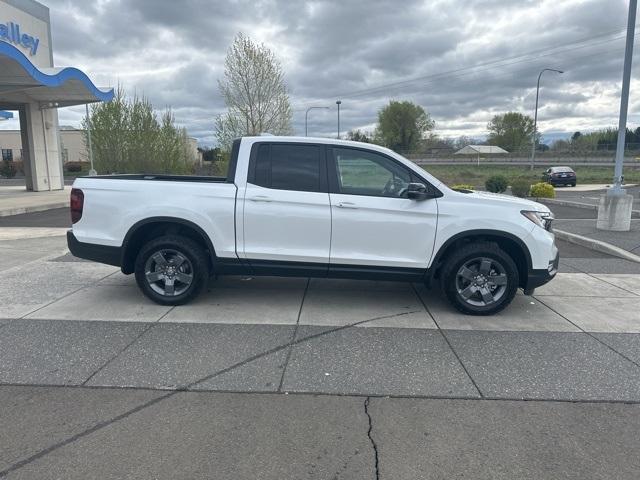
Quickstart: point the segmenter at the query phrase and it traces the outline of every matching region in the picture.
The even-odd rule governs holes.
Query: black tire
[[[138,286],[146,296],[155,302],[162,305],[181,305],[186,303],[197,296],[209,279],[209,263],[206,253],[198,244],[189,238],[178,235],[166,235],[152,240],[143,246],[137,256],[135,264],[135,275]]]
[[[571,187],[575,187],[576,185],[576,183],[571,183],[570,185]]]
[[[519,275],[517,267],[512,258],[495,243],[487,242],[480,242],[469,244],[455,251],[444,261],[441,277],[441,287],[449,302],[460,312],[471,315],[492,315],[502,310],[510,304],[516,294],[519,283]]]

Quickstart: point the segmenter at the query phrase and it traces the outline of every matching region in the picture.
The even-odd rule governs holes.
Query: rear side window
[[[252,183],[263,187],[284,190],[318,192],[323,190],[321,181],[322,175],[321,149],[317,146],[311,145],[283,144],[259,144],[251,170]]]

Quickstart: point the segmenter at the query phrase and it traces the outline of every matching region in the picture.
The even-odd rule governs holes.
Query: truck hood
[[[512,196],[480,191],[474,191],[471,193],[462,193],[468,198],[475,198],[482,201],[498,202],[505,205],[509,204],[522,210],[531,210],[541,212],[550,212],[550,209],[546,205],[533,201]]]

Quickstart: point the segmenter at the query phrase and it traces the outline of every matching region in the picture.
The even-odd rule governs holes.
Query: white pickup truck
[[[183,304],[196,296],[212,275],[247,275],[303,276],[424,282],[429,286],[437,282],[453,306],[467,314],[490,315],[508,306],[520,286],[526,294],[555,277],[559,258],[551,227],[552,214],[545,205],[512,197],[477,192],[452,190],[412,162],[390,150],[376,145],[330,139],[264,136],[246,137],[234,141],[227,178],[159,175],[114,175],[77,178],[71,193],[72,230],[68,232],[69,250],[78,257],[117,266],[126,274],[134,273],[139,287],[151,300],[166,305]]]

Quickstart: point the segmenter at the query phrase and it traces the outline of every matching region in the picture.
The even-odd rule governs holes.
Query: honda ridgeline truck
[[[74,256],[120,267],[125,274],[134,274],[140,288],[151,300],[164,305],[182,305],[197,296],[212,275],[250,275],[299,276],[424,282],[428,286],[439,284],[452,305],[465,314],[490,315],[507,307],[520,287],[527,295],[556,276],[559,257],[551,228],[552,214],[545,205],[515,197],[468,191],[454,191],[410,161],[388,149],[375,145],[328,139],[264,136],[239,138],[233,144],[227,177],[152,175],[118,175],[82,177],[75,180],[71,194],[72,229],[68,233],[68,246]]]

